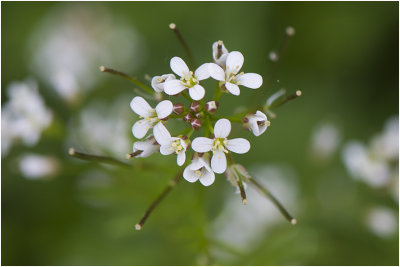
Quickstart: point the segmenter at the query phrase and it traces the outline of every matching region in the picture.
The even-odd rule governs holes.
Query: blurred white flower
[[[126,71],[134,71],[143,61],[145,53],[142,39],[133,26],[125,24],[119,17],[113,17],[106,8],[98,5],[79,4],[57,6],[47,13],[32,36],[30,51],[33,56],[31,66],[33,71],[49,86],[55,89],[60,96],[70,102],[94,87],[105,75],[100,74],[98,68],[101,64]]]
[[[375,207],[370,209],[367,215],[366,222],[368,227],[373,233],[382,238],[390,238],[390,237],[394,238],[396,237],[395,233],[398,228],[398,219],[397,221],[398,216],[395,211],[385,207]]]
[[[183,173],[183,178],[192,183],[196,182],[198,179],[202,185],[207,186],[212,185],[215,179],[215,175],[213,171],[211,169],[209,163],[209,154],[207,153],[201,156],[200,157],[198,153],[195,153],[191,163],[185,169]]]
[[[390,170],[389,166],[386,162],[374,157],[368,153],[367,147],[361,143],[356,141],[353,141],[346,144],[342,152],[342,158],[344,162],[346,167],[350,173],[354,178],[359,179],[367,183],[373,187],[381,187],[387,185],[389,181],[390,175]]]
[[[212,230],[211,235],[217,240],[221,241],[245,252],[251,251],[257,244],[268,236],[268,232],[275,224],[284,220],[276,207],[261,193],[251,186],[247,186],[246,191],[246,195],[248,200],[247,205],[239,205],[240,199],[236,194],[228,194],[221,213],[212,224]],[[286,166],[274,165],[259,165],[248,169],[252,177],[268,188],[288,209],[295,210],[297,194],[297,188],[295,180],[296,176],[292,169]]]
[[[52,120],[52,113],[46,106],[38,91],[37,83],[31,79],[24,82],[12,82],[7,88],[8,100],[2,107],[1,129],[2,151],[2,155],[5,156],[13,144],[19,140],[21,140],[27,146],[34,146],[39,141],[42,131],[48,127]]]
[[[21,172],[26,178],[31,179],[43,179],[48,178],[56,174],[59,169],[59,161],[54,157],[50,156],[46,156],[35,154],[24,154],[21,158],[19,162],[19,168]]]
[[[249,129],[255,136],[259,136],[266,131],[267,127],[270,126],[270,121],[268,121],[267,116],[262,112],[258,110],[257,111],[256,113],[247,114],[243,120],[244,124],[243,124],[245,128]]]
[[[98,101],[90,103],[79,113],[79,117],[73,121],[68,131],[69,135],[67,140],[66,147],[70,147],[83,148],[91,153],[103,154],[107,154],[119,157],[124,157],[132,146],[130,138],[131,135],[130,130],[131,126],[129,120],[131,113],[131,111],[125,107],[129,104],[129,98],[122,96],[113,101]]]
[[[342,158],[347,169],[354,178],[359,179],[367,183],[373,187],[380,187],[389,186],[395,182],[392,181],[398,179],[398,156],[399,150],[398,121],[398,117],[393,117],[387,121],[383,132],[376,135],[372,138],[369,147],[357,141],[354,141],[347,143],[342,152]],[[394,192],[395,196],[398,193]]]
[[[324,159],[328,158],[335,152],[339,145],[341,140],[341,134],[338,129],[334,124],[330,123],[322,123],[317,126],[313,131],[311,139],[311,146],[312,152],[315,157],[319,159]]]
[[[399,121],[398,117],[392,117],[387,120],[385,124],[384,131],[378,135],[374,136],[371,142],[371,146],[374,154],[379,157],[383,158],[387,160],[397,160],[399,155]]]
[[[225,69],[226,61],[226,59],[229,53],[225,46],[224,47],[223,41],[217,41],[219,42],[214,42],[212,46],[212,50],[214,62],[220,66]]]
[[[133,152],[135,152],[141,150],[142,152],[138,155],[135,157],[147,157],[160,150],[160,146],[156,141],[153,135],[149,137],[145,139],[147,140],[135,142],[133,145]]]

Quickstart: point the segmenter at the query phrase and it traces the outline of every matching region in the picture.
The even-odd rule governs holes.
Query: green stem
[[[94,161],[102,163],[105,163],[113,165],[122,166],[126,167],[130,166],[132,166],[128,164],[111,157],[105,156],[93,155],[80,152],[76,151],[75,150],[74,148],[70,148],[69,151],[69,155],[73,157],[81,159],[90,161]]]
[[[104,66],[100,66],[100,70],[103,72],[107,72],[112,74],[120,76],[127,79],[137,86],[138,86],[152,95],[155,93],[151,88],[142,82],[135,78],[127,74]]]
[[[184,49],[186,53],[188,59],[191,67],[193,69],[195,65],[194,62],[194,60],[190,51],[189,47],[178,29],[176,25],[177,24],[171,23],[169,26],[170,28],[175,34],[180,43]]]
[[[292,217],[289,213],[277,199],[264,187],[252,178],[249,178],[248,181],[252,184],[268,197],[275,205],[284,217],[293,225],[297,223],[296,219]]]
[[[159,204],[168,194],[182,179],[183,168],[177,174],[169,183],[161,193],[151,204],[145,212],[143,216],[139,222],[135,226],[136,230],[141,230],[142,227],[152,212]]]

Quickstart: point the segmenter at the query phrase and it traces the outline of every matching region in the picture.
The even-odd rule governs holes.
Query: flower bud
[[[190,106],[190,110],[195,113],[199,112],[201,108],[201,104],[200,106],[199,102],[195,101],[193,102],[192,102]]]
[[[187,113],[183,118],[184,121],[189,122],[192,120],[193,120],[193,115],[191,113]]]
[[[204,115],[204,113],[202,112],[198,112],[200,113],[196,113],[195,116],[195,117],[199,119],[203,117]]]
[[[201,120],[197,119],[192,119],[194,120],[191,120],[190,124],[193,129],[195,130],[199,130],[201,128],[202,124]]]
[[[205,104],[205,108],[210,114],[214,114],[216,111],[219,105],[220,104],[216,101],[210,101]]]
[[[252,131],[255,136],[258,136],[265,132],[270,123],[267,119],[266,115],[260,111],[258,111],[254,114],[248,114],[242,119],[243,125],[248,130]]]
[[[173,105],[173,112],[177,115],[178,115],[182,113],[183,113],[184,109],[184,104],[182,103],[177,103]]]

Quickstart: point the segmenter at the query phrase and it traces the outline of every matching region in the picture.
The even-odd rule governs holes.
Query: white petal
[[[228,54],[228,51],[222,42],[222,45],[221,50],[222,54],[217,59],[218,53],[218,42],[214,42],[212,46],[213,53],[213,57],[215,61],[216,60],[220,59],[222,55]]]
[[[179,80],[171,80],[166,82],[165,81],[164,88],[164,92],[169,95],[175,95],[179,93],[185,89],[186,89],[186,86],[182,84],[183,83]]]
[[[219,174],[224,172],[225,171],[227,166],[226,157],[223,151],[216,151],[213,156],[211,160],[211,167],[214,172]]]
[[[207,79],[210,77],[208,66],[209,63],[205,63],[196,69],[194,75],[198,80],[202,80]]]
[[[138,96],[133,98],[130,104],[131,109],[137,114],[143,117],[150,117],[152,114],[153,110],[151,107],[143,97]]]
[[[171,101],[167,100],[164,100],[157,105],[155,109],[157,114],[158,118],[161,119],[165,118],[171,114],[173,109],[173,105]]]
[[[212,172],[205,171],[202,177],[200,177],[200,183],[204,185],[205,186],[209,186],[214,183],[215,179],[215,174]]]
[[[190,167],[192,165],[190,165],[186,167],[183,173],[183,175],[184,179],[188,181],[189,182],[193,183],[197,181],[198,180],[198,176],[196,175],[194,171],[192,171]]]
[[[236,77],[236,81],[240,83],[239,84],[252,89],[256,89],[258,88],[262,85],[263,81],[262,76],[258,74],[254,73],[245,73],[247,74],[239,75]]]
[[[135,157],[148,157],[159,149],[159,145],[154,145],[154,139],[152,138],[151,140],[141,141],[135,142],[133,145],[133,152],[135,152],[139,150],[142,150],[142,153],[141,153]]]
[[[205,94],[205,89],[200,85],[197,84],[190,88],[189,89],[189,93],[190,97],[194,100],[199,100],[203,98]]]
[[[203,167],[203,163],[200,159],[200,158],[195,156],[192,160],[191,164],[189,165],[191,170],[198,170]]]
[[[231,151],[235,153],[243,154],[248,152],[250,148],[250,144],[249,141],[243,138],[236,138],[234,139],[228,140],[227,145],[226,143],[226,148]]]
[[[211,139],[203,137],[196,137],[192,142],[191,146],[194,151],[203,153],[211,150],[213,141],[213,139]]]
[[[251,130],[255,136],[259,136],[261,133],[259,132],[259,128],[256,120],[249,120],[249,125]]]
[[[174,149],[172,147],[170,142],[169,144],[163,145],[160,147],[160,153],[163,155],[169,155],[173,153],[174,153]]]
[[[181,77],[182,77],[186,76],[189,72],[189,69],[186,64],[181,58],[177,57],[173,57],[170,61],[170,66],[174,73],[175,73]]]
[[[148,131],[152,126],[150,122],[146,120],[139,120],[133,125],[132,130],[133,135],[137,138],[140,139],[144,137]]]
[[[153,134],[156,140],[159,144],[163,146],[168,145],[171,143],[171,136],[169,132],[165,126],[160,122],[155,125],[153,130]]]
[[[182,166],[184,163],[186,158],[185,151],[184,150],[180,151],[177,155],[177,162],[178,166]]]
[[[255,115],[256,116],[260,119],[260,121],[264,120],[267,121],[267,116],[262,112],[258,110]]]
[[[220,119],[215,123],[214,130],[214,136],[217,138],[226,138],[229,134],[231,130],[231,124],[229,120],[225,119]]]
[[[240,52],[236,51],[233,51],[228,54],[226,61],[226,68],[227,72],[233,73],[235,74],[239,72],[242,66],[244,61],[244,57],[243,56]]]
[[[153,89],[157,92],[162,92],[164,89],[164,84],[163,82],[159,82],[160,78],[161,79],[163,78],[160,76],[154,76],[151,81],[151,85]]]
[[[218,65],[214,63],[209,63],[208,66],[210,76],[214,79],[220,81],[225,81],[225,73],[223,69]]]
[[[240,91],[239,87],[235,84],[233,84],[228,82],[226,83],[225,84],[226,89],[232,94],[235,95],[240,95]]]

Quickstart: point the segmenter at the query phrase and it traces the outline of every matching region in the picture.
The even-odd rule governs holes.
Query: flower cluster
[[[232,159],[230,152],[242,154],[248,152],[250,148],[250,142],[243,138],[228,138],[231,131],[231,121],[242,123],[245,129],[250,130],[256,137],[265,132],[270,123],[263,111],[257,110],[244,114],[239,118],[225,118],[215,115],[220,106],[219,99],[223,93],[231,94],[236,96],[240,96],[240,86],[252,89],[258,89],[264,83],[261,75],[254,73],[248,73],[240,72],[245,61],[242,53],[235,51],[229,52],[221,40],[212,45],[213,62],[201,64],[193,73],[181,57],[173,57],[170,61],[170,66],[173,73],[152,77],[151,84],[156,93],[172,96],[182,95],[192,102],[186,106],[182,103],[173,103],[169,100],[162,100],[153,108],[141,95],[133,98],[130,105],[132,110],[141,117],[133,126],[132,130],[134,137],[142,140],[134,143],[133,150],[135,156],[146,157],[158,151],[163,155],[177,154],[177,165],[181,166],[185,164],[189,149],[193,150],[192,159],[183,172],[183,177],[190,182],[198,181],[206,187],[214,183],[215,173],[220,174],[225,172]],[[189,126],[180,133],[172,135],[166,126],[168,119],[176,119],[186,122]],[[206,90],[202,83],[209,77],[217,81],[217,88],[213,99],[205,102]],[[200,129],[204,129],[203,135],[198,134]],[[192,139],[194,133],[199,136]]]

